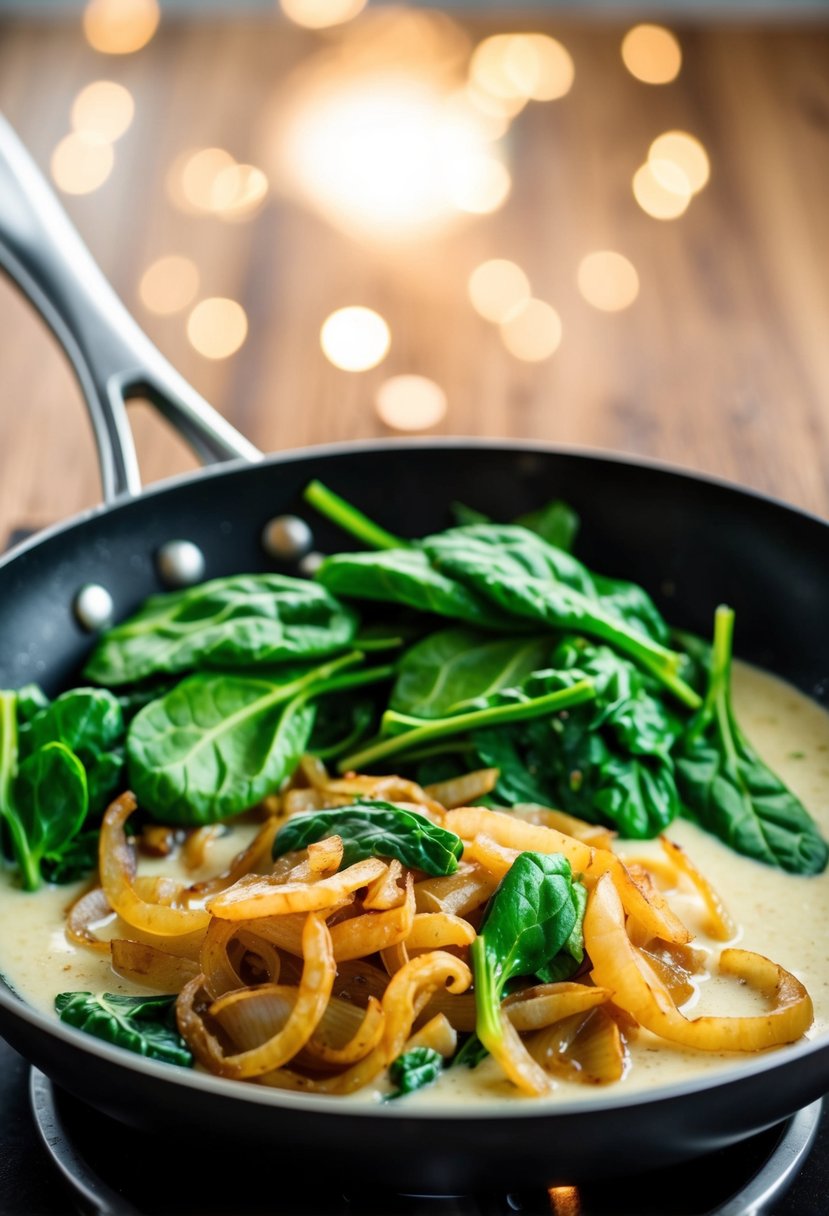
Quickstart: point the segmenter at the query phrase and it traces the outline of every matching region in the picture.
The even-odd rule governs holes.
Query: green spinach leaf
[[[85,667],[86,677],[102,685],[118,686],[160,675],[203,669],[229,668],[317,659],[332,655],[350,646],[358,626],[353,610],[337,602],[319,584],[270,573],[216,579],[182,591],[152,596],[134,616],[105,633]]]
[[[99,840],[100,834],[98,828],[81,832],[58,850],[42,859],[41,864],[41,874],[47,882],[55,884],[66,884],[84,878],[98,866]]]
[[[106,993],[79,992],[60,993],[55,1000],[55,1008],[61,1020],[89,1034],[146,1057],[185,1067],[193,1066],[192,1054],[177,1030],[175,1018],[176,996],[146,996],[132,997]]]
[[[573,877],[569,862],[562,856],[523,852],[517,857],[493,896],[478,934],[471,948],[476,1006],[476,1035],[488,1050],[501,1039],[500,1004],[507,983],[516,977],[537,975],[553,965],[562,950],[578,963],[582,958],[581,929],[585,900],[575,889],[580,884]]]
[[[30,858],[38,866],[43,858],[56,858],[80,830],[89,811],[86,773],[80,760],[64,743],[52,742],[41,746],[20,764],[13,786],[13,802],[27,839]]]
[[[647,669],[682,702],[694,709],[699,705],[700,697],[680,677],[684,656],[667,648],[655,635],[658,622],[660,635],[665,637],[667,628],[644,590],[633,585],[598,579],[570,555],[547,544],[521,527],[483,525],[452,529],[424,540],[423,548],[436,568],[512,615],[534,621],[549,628],[573,630],[606,641]]]
[[[765,764],[739,728],[731,703],[730,684],[734,615],[731,609],[722,605],[716,612],[710,681],[704,704],[679,741],[676,753],[677,779],[683,803],[691,817],[738,852],[792,873],[808,875],[824,871],[829,857],[829,848],[802,803]]]
[[[462,712],[503,689],[520,685],[529,674],[545,665],[550,649],[550,639],[537,637],[497,638],[468,629],[454,628],[432,633],[409,649],[401,661],[389,704],[393,711],[426,719],[439,718]]]
[[[455,872],[463,850],[463,843],[457,835],[436,825],[423,815],[383,801],[373,800],[369,802],[357,802],[341,808],[292,816],[278,832],[273,847],[274,858],[334,835],[342,837],[344,847],[343,864],[347,866],[369,857],[395,858],[408,868],[419,869],[432,876],[444,876]]]
[[[416,548],[390,549],[375,553],[345,553],[333,555],[324,560],[315,577],[331,594],[353,598],[398,603],[424,612],[459,620],[481,627],[497,630],[519,632],[524,630],[523,622],[515,620],[461,583],[434,569],[424,552]]]
[[[443,1068],[443,1058],[436,1050],[426,1047],[417,1047],[403,1054],[393,1061],[389,1068],[390,1079],[396,1087],[396,1091],[386,1096],[388,1101],[397,1098],[422,1088],[437,1080]]]
[[[515,519],[514,523],[535,533],[548,543],[568,553],[572,552],[580,524],[579,516],[568,504],[560,500],[553,500],[544,506],[521,516]]]
[[[90,814],[99,814],[118,792],[122,781],[124,724],[122,709],[117,698],[106,689],[78,688],[63,693],[31,719],[25,735],[21,734],[21,755],[30,755],[50,743],[61,742],[77,756],[86,769]]]

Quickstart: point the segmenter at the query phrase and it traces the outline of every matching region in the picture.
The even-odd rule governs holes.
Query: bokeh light
[[[530,282],[525,272],[515,263],[506,259],[490,259],[475,268],[468,280],[468,292],[471,303],[478,314],[487,320],[497,323],[504,321],[530,298],[531,292]]]
[[[493,155],[477,154],[462,159],[447,168],[447,188],[450,199],[459,210],[474,214],[484,214],[493,212],[503,205],[510,192],[512,183],[510,174],[505,165]]]
[[[223,167],[214,177],[208,193],[209,209],[228,220],[248,219],[257,213],[263,204],[268,192],[268,180],[263,171],[255,166],[247,164],[233,164]]]
[[[168,190],[172,199],[179,208],[189,211],[209,211],[216,181],[224,170],[234,167],[236,162],[229,152],[216,146],[183,153],[174,163],[168,176]]]
[[[671,161],[653,160],[641,166],[635,173],[632,185],[635,198],[640,207],[653,218],[663,220],[676,219],[685,212],[690,202],[692,194],[688,179],[682,169]]]
[[[298,25],[312,29],[320,29],[344,23],[359,15],[366,6],[367,0],[280,0],[280,6],[285,16]]]
[[[548,35],[539,33],[493,35],[483,40],[475,49],[470,65],[470,81],[480,90],[496,98],[524,102],[529,100],[548,101],[562,97],[571,89],[575,73],[572,57],[562,44]]]
[[[90,193],[100,187],[110,175],[114,162],[114,153],[110,143],[98,136],[85,131],[75,131],[64,137],[56,147],[51,157],[51,171],[54,182],[64,193],[78,195]]]
[[[323,352],[329,361],[342,370],[357,372],[370,369],[381,362],[389,350],[391,338],[388,325],[377,312],[362,306],[347,306],[330,314],[321,327],[320,340]]]
[[[624,37],[621,48],[622,59],[629,72],[639,81],[649,84],[668,84],[677,77],[681,69],[682,55],[680,44],[674,34],[666,28],[651,24],[640,24],[628,31]]]
[[[661,163],[668,162],[678,167],[687,179],[688,186],[692,193],[697,193],[704,188],[710,178],[710,162],[703,144],[695,137],[685,132],[673,130],[660,135],[652,142],[648,155],[648,161],[656,166]],[[658,177],[659,170],[655,169]]]
[[[376,394],[375,404],[378,415],[385,425],[396,430],[412,432],[431,428],[442,422],[447,410],[447,399],[444,390],[434,381],[424,376],[412,374],[401,374],[390,378],[382,383]]]
[[[127,131],[132,121],[135,108],[132,95],[126,87],[113,81],[99,80],[89,84],[80,91],[73,102],[71,113],[71,124],[76,131],[87,131],[109,142],[116,140]]]
[[[585,300],[598,310],[611,312],[623,310],[634,302],[639,292],[639,277],[631,261],[618,252],[603,250],[590,253],[581,260],[577,273],[578,288]]]
[[[168,255],[159,258],[146,268],[139,285],[139,295],[142,302],[149,311],[161,315],[168,315],[184,309],[194,300],[198,291],[200,278],[197,266],[191,259],[178,255]]]
[[[433,232],[447,224],[459,210],[482,213],[496,209],[510,192],[510,174],[491,149],[487,120],[471,107],[458,106],[457,97],[443,92],[429,77],[385,70],[352,78],[322,77],[299,95],[285,120],[279,144],[279,181],[287,182],[334,224],[352,235],[376,241],[398,240]]]
[[[239,303],[231,299],[218,297],[201,300],[190,313],[187,323],[187,336],[194,349],[204,357],[214,360],[224,359],[234,354],[244,343],[248,330],[247,314]]]
[[[510,315],[499,327],[502,340],[508,351],[521,361],[536,362],[549,358],[559,347],[562,336],[562,326],[558,313],[549,303],[536,298],[530,298]]]
[[[97,51],[110,54],[127,54],[137,52],[151,40],[159,24],[160,12],[157,0],[88,0],[83,15],[83,28],[87,41]]]

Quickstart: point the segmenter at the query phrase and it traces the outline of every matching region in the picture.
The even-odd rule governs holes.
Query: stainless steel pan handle
[[[73,365],[89,411],[96,438],[105,502],[140,493],[141,483],[132,435],[128,424],[125,403],[132,396],[148,398],[186,440],[205,464],[236,459],[257,461],[263,454],[219,415],[174,368],[145,335],[103,275],[42,174],[8,122],[0,114],[0,265],[29,298],[55,333]]]

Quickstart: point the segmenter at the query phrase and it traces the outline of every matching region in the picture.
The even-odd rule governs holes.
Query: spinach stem
[[[593,680],[585,679],[567,688],[522,703],[491,707],[435,720],[401,734],[382,740],[344,758],[336,766],[341,773],[354,769],[359,769],[378,760],[409,751],[419,745],[481,727],[551,715],[559,710],[593,699],[596,695]]]
[[[323,515],[370,548],[381,549],[409,548],[411,543],[390,533],[369,518],[318,480],[313,480],[305,488],[303,496],[307,502]]]
[[[12,787],[17,765],[17,695],[13,692],[0,692],[0,816],[6,823],[15,858],[20,868],[24,890],[35,891],[41,884],[39,865],[33,856],[22,824],[14,808]]]

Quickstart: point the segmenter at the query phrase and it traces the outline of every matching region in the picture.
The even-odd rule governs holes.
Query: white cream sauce
[[[825,931],[829,920],[829,871],[817,877],[794,877],[738,855],[688,822],[676,821],[668,832],[717,888],[739,931],[731,944],[762,953],[795,974],[806,985],[815,1007],[815,1020],[808,1038],[829,1034],[829,953]],[[0,970],[14,990],[30,1004],[52,1015],[55,994],[71,989],[128,993],[147,992],[113,973],[107,957],[71,944],[64,933],[64,911],[84,885],[44,889],[29,895],[16,888],[8,871],[0,874]],[[734,703],[739,722],[766,761],[801,799],[829,836],[829,713],[776,677],[741,664],[734,664]],[[632,1093],[656,1085],[666,1085],[722,1069],[748,1058],[740,1054],[716,1054],[685,1050],[643,1032],[631,1046],[629,1072],[617,1085]],[[696,935],[694,945],[708,952],[711,969],[684,1010],[690,1016],[701,1014],[741,1015],[762,1012],[766,1003],[743,985],[716,975],[716,960],[723,945],[705,936],[700,903],[689,893],[670,896],[672,905]],[[476,1098],[525,1101],[490,1059],[473,1071],[463,1068],[447,1070],[436,1085],[407,1097],[407,1105],[463,1105]],[[216,873],[245,842],[250,829],[235,829],[213,844],[205,870],[188,875],[190,882]],[[587,1101],[608,1095],[609,1089],[560,1081],[549,1100]],[[627,857],[664,856],[658,842],[624,842],[617,850]],[[142,873],[171,872],[170,862],[141,862]],[[102,935],[130,936],[113,922],[102,930]],[[376,1091],[369,1090],[341,1102],[373,1101]]]

